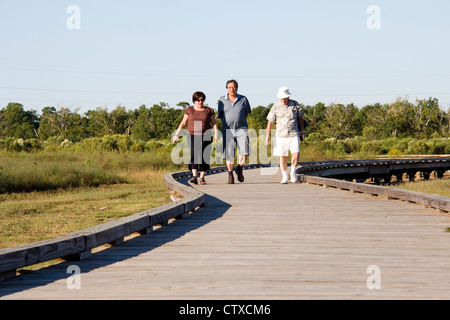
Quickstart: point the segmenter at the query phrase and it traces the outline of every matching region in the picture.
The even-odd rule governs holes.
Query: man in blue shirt
[[[237,94],[238,84],[235,80],[230,80],[226,82],[227,95],[221,97],[218,102],[218,118],[222,120],[223,128],[222,128],[224,152],[228,174],[229,174],[228,181],[229,184],[234,184],[234,179],[233,172],[235,151],[238,150],[238,164],[236,168],[236,173],[239,181],[244,182],[243,167],[250,152],[250,147],[249,143],[247,117],[251,110],[250,104],[248,100],[245,96]]]

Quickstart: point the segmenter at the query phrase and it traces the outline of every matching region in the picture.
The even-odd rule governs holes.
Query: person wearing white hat
[[[303,117],[304,113],[301,106],[297,101],[290,99],[291,93],[287,87],[281,87],[278,91],[277,98],[281,100],[273,105],[267,117],[268,122],[267,126],[266,143],[268,145],[271,139],[271,131],[275,122],[276,126],[274,149],[274,155],[280,157],[280,168],[282,172],[282,178],[281,183],[284,184],[288,183],[289,179],[287,168],[287,161],[290,150],[291,154],[291,170],[290,175],[292,184],[298,181],[297,180],[295,170],[299,158],[300,146],[300,139],[304,140],[304,124]]]

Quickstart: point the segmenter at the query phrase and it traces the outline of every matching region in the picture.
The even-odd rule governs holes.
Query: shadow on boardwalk
[[[223,216],[227,210],[232,206],[210,195],[206,195],[207,206],[198,210],[182,221],[176,220],[168,225],[158,229],[148,234],[131,238],[118,246],[106,248],[94,254],[86,260],[75,262],[66,261],[48,266],[37,270],[23,270],[19,276],[5,281],[0,282],[0,298],[12,294],[38,287],[41,287],[59,281],[65,281],[74,274],[68,271],[68,268],[73,265],[78,266],[82,274],[135,257],[155,249],[182,237],[186,234],[199,228]],[[36,299],[41,298],[37,296]]]

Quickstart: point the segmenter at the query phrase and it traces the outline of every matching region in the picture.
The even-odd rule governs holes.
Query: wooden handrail
[[[388,179],[392,176],[400,177],[405,173],[408,175],[414,175],[418,172],[425,172],[427,178],[432,171],[438,171],[442,174],[450,169],[450,157],[435,157],[437,158],[413,159],[383,159],[367,160],[337,161],[305,163],[297,170],[299,181],[347,190],[381,196],[391,199],[397,199],[411,202],[428,207],[434,208],[442,212],[450,212],[450,198],[437,195],[417,192],[385,186],[381,186],[364,183],[357,183],[350,181],[343,181],[342,179],[348,180],[357,179],[380,178]]]
[[[361,193],[365,193],[373,195],[382,196],[388,199],[395,199],[407,201],[436,209],[442,212],[450,212],[450,198],[438,195],[417,192],[396,188],[360,183],[351,182],[335,179],[311,176],[303,175],[299,175],[299,179],[300,181],[323,186],[330,187]]]

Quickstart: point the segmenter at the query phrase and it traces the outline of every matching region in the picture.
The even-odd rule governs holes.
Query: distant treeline
[[[50,139],[74,143],[89,139],[118,135],[125,135],[135,140],[144,141],[169,139],[178,126],[189,103],[179,102],[176,107],[172,107],[163,102],[149,107],[143,105],[133,110],[120,105],[110,112],[105,108],[97,108],[81,114],[68,108],[44,107],[40,113],[34,110],[25,110],[21,103],[10,103],[0,110],[0,139],[4,141],[0,146],[5,146],[5,140],[18,139],[40,143]],[[390,138],[406,138],[425,139],[450,137],[450,111],[440,107],[438,99],[430,97],[429,99],[417,100],[413,103],[403,98],[389,104],[376,103],[359,108],[353,104],[329,104],[318,103],[312,106],[303,105],[307,122],[306,136],[312,135],[317,139],[334,138],[340,140],[349,138],[362,137],[366,140],[376,140]],[[266,118],[272,104],[265,106],[254,107],[248,119],[249,127],[257,130],[266,128],[267,122]]]

